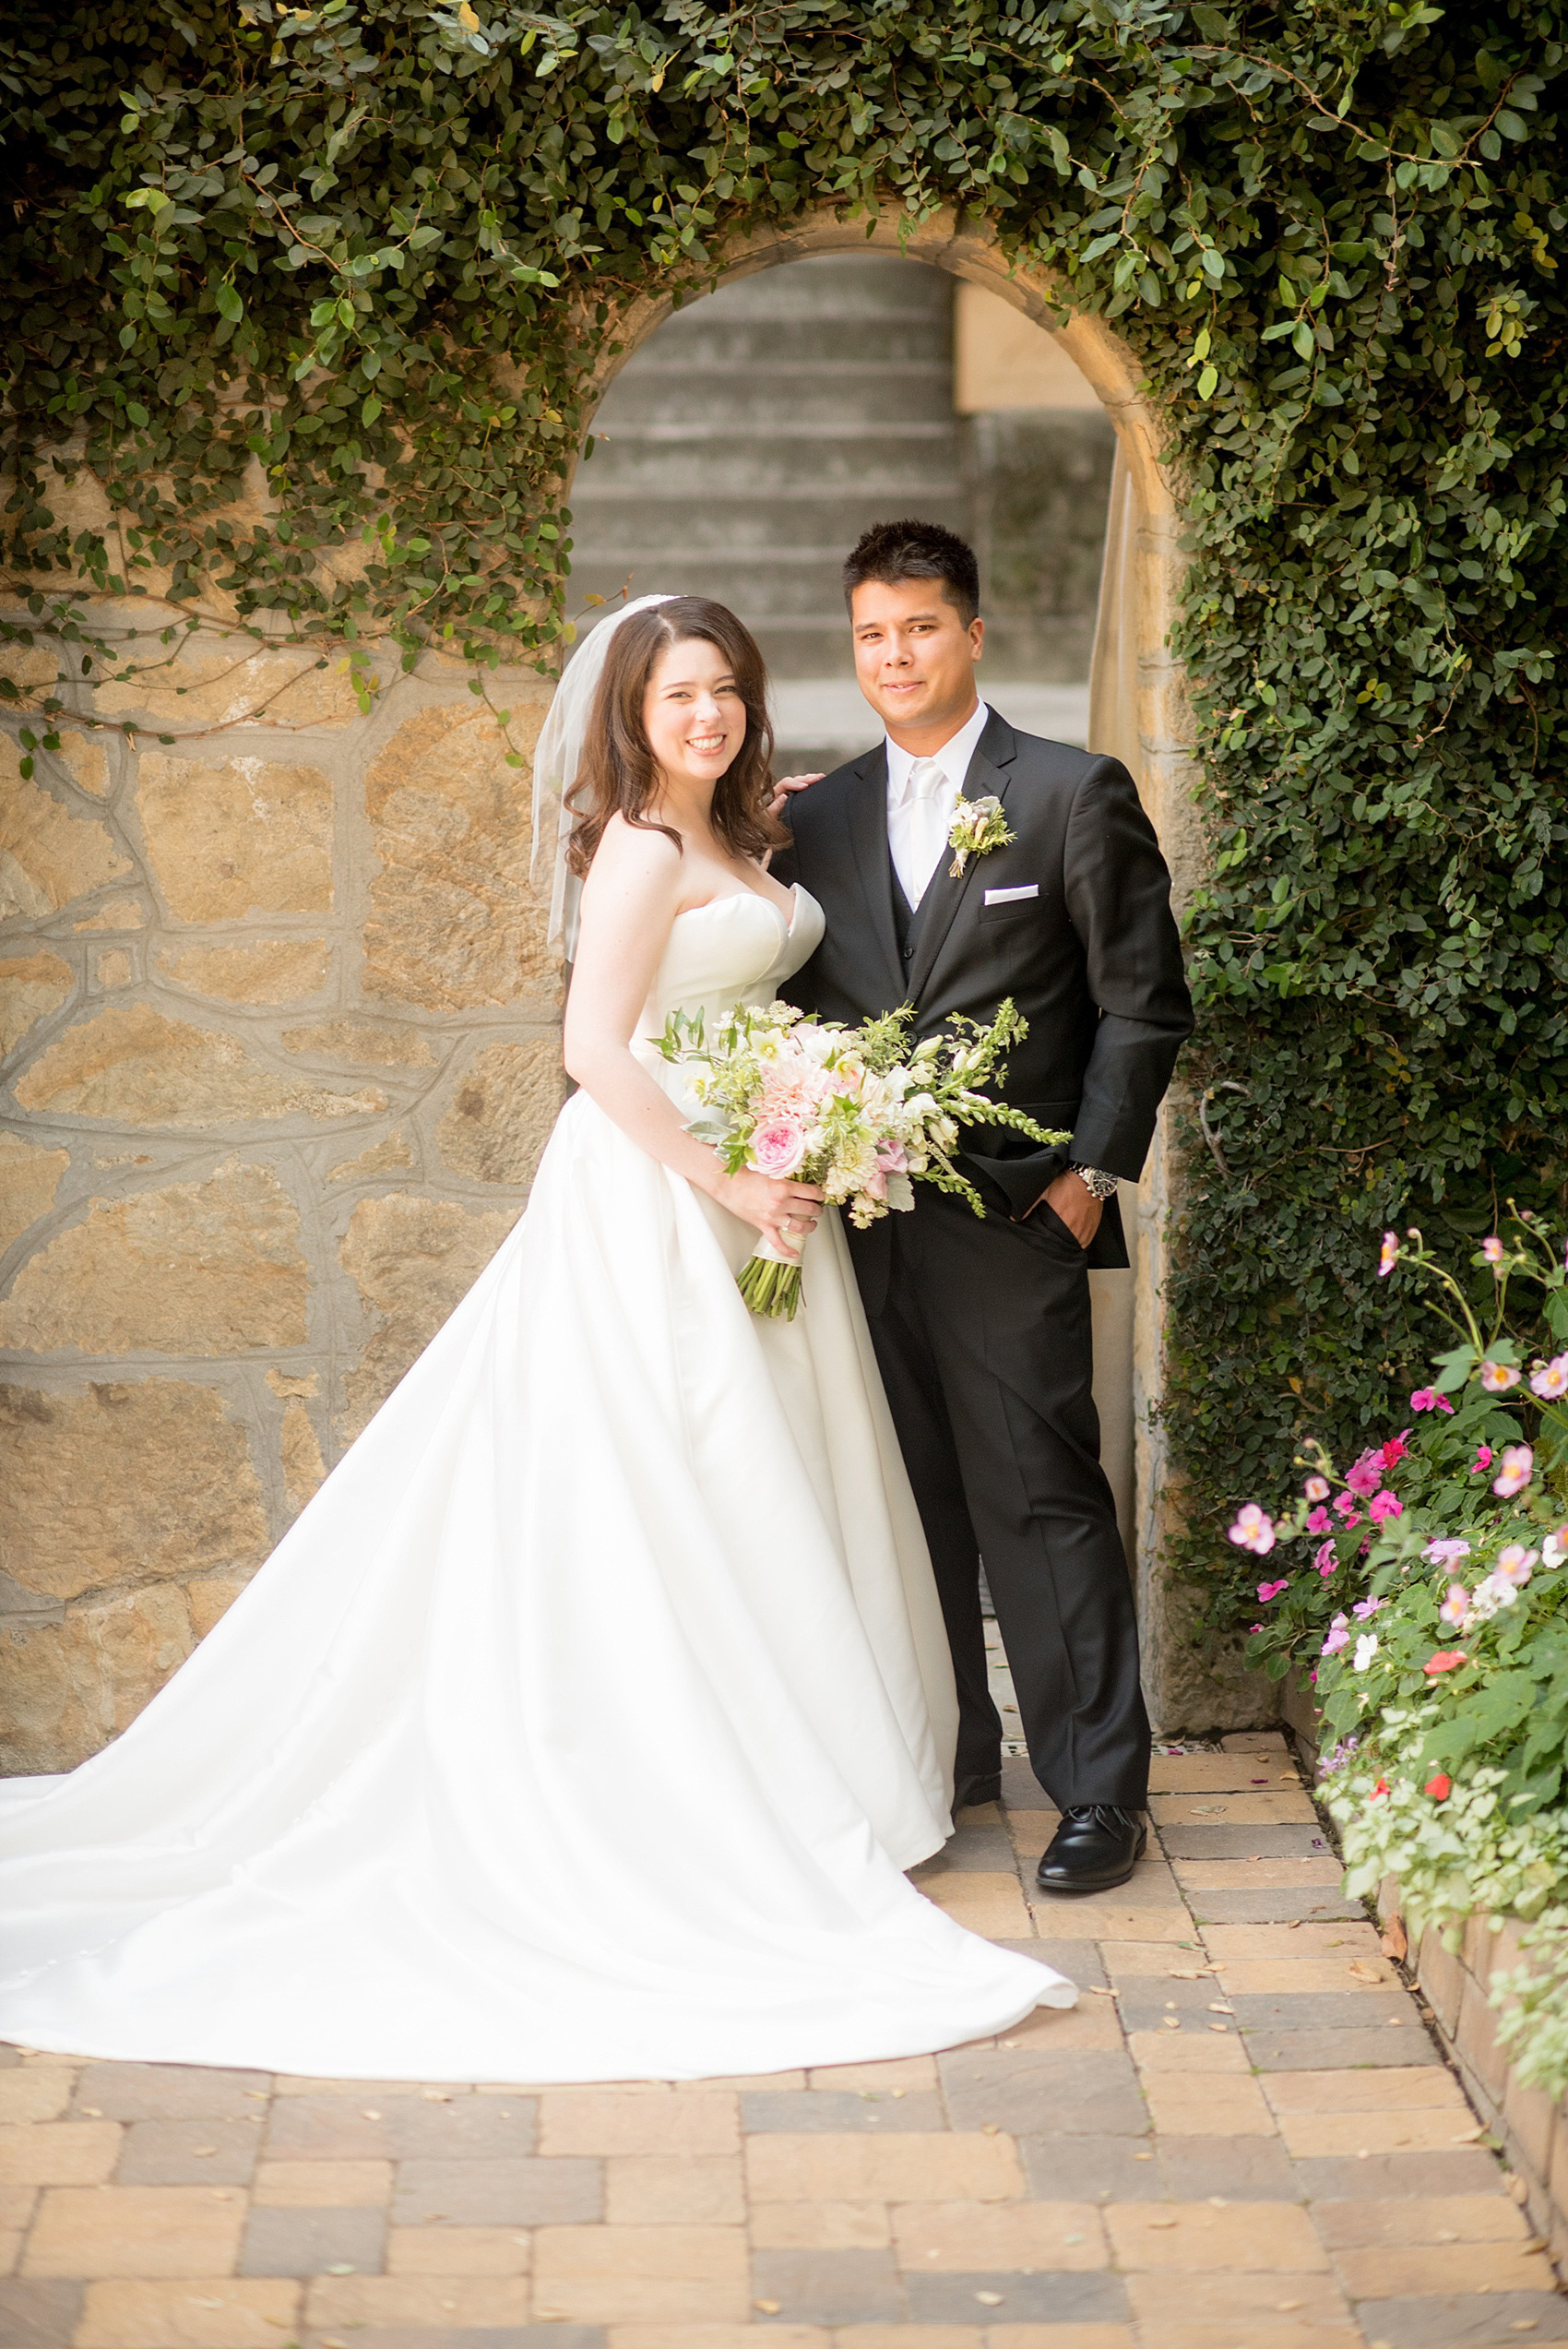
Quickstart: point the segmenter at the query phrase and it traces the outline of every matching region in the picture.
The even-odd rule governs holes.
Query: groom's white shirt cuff
[[[919,857],[909,816],[914,803],[909,781],[917,756],[886,739],[888,838],[893,864],[910,908],[917,908],[938,865],[971,760],[992,712],[982,699],[968,721],[937,751],[922,755],[943,769],[945,781],[934,802],[941,815],[941,836],[935,853]]]

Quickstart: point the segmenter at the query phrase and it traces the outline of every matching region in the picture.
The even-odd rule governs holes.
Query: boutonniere
[[[948,872],[953,878],[961,878],[969,854],[980,856],[1014,842],[1016,837],[1008,829],[1000,800],[992,794],[971,801],[960,800],[948,834],[948,844],[956,853]]]

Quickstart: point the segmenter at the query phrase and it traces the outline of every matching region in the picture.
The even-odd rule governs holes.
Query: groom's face
[[[982,651],[983,622],[978,618],[966,624],[940,580],[911,579],[895,583],[867,581],[852,590],[851,621],[858,682],[864,698],[876,709],[896,742],[907,733],[936,746],[964,723],[976,706],[975,668]]]

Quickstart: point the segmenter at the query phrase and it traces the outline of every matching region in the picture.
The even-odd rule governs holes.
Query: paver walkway
[[[923,1888],[967,1926],[1059,1963],[1085,1987],[1080,2008],[934,2058],[674,2087],[456,2090],[9,2056],[0,2072],[0,2339],[11,2349],[1431,2349],[1568,2340],[1568,2307],[1427,2028],[1359,1910],[1346,1906],[1311,1803],[1278,1736],[1263,1733],[1157,1759],[1156,1847],[1123,1891],[1078,1902],[1028,1902],[1032,1866],[1053,1823],[1023,1761],[1007,1763],[1006,1806],[973,1810]]]

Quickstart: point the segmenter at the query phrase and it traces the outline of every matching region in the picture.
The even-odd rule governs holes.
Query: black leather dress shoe
[[[1001,1776],[999,1771],[992,1773],[979,1773],[961,1780],[956,1788],[953,1805],[954,1810],[1001,1801]]]
[[[1037,1878],[1043,1890],[1063,1894],[1090,1893],[1111,1889],[1126,1882],[1146,1846],[1146,1829],[1141,1813],[1113,1806],[1095,1805],[1064,1809],[1058,1829],[1038,1866]]]

